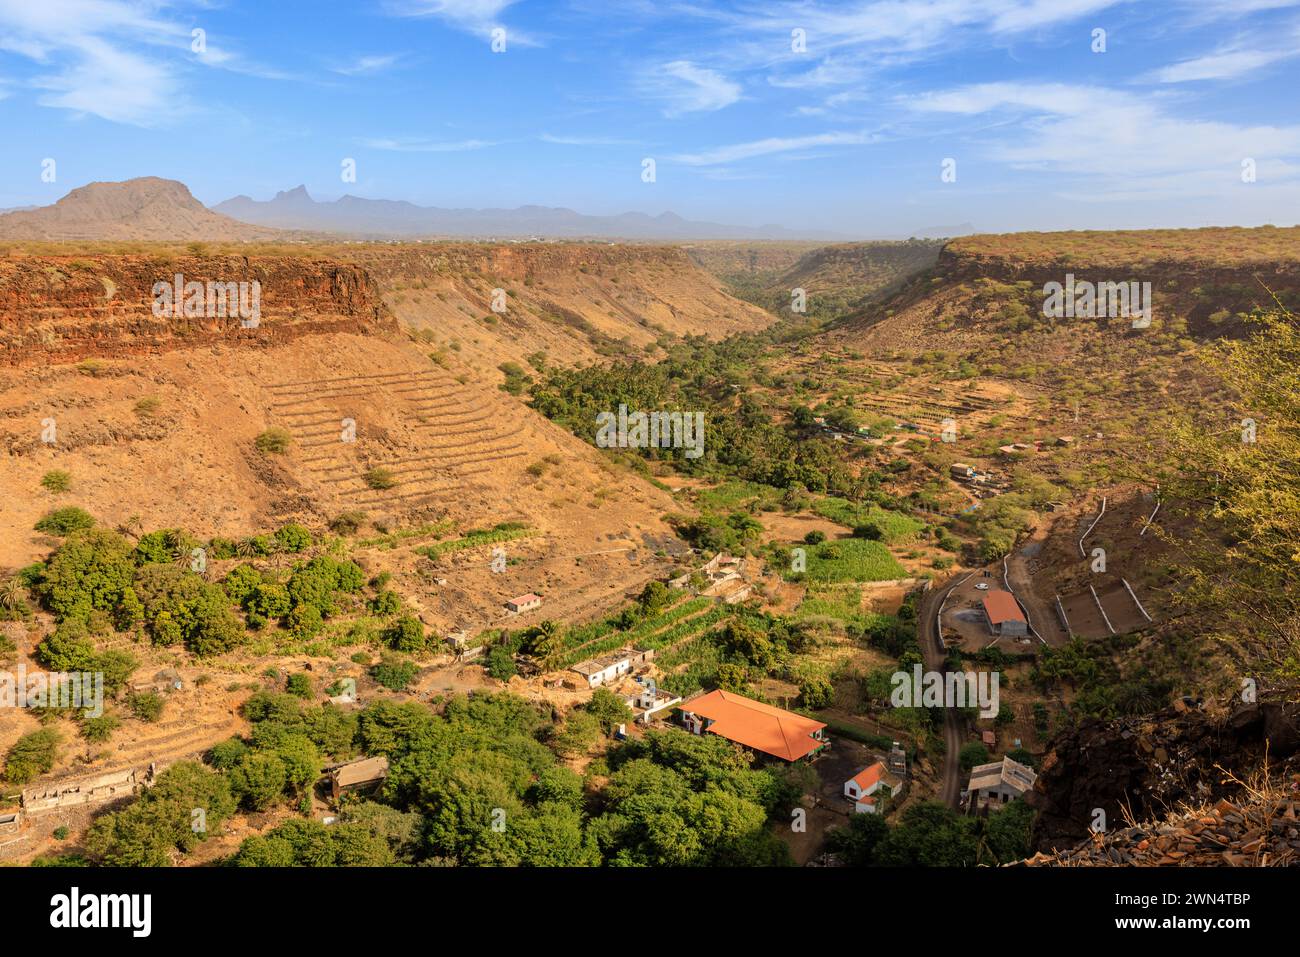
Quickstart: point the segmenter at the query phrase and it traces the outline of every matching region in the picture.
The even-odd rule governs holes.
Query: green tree
[[[58,755],[61,737],[56,729],[47,727],[21,736],[9,750],[6,756],[4,776],[11,784],[23,785],[52,769]]]

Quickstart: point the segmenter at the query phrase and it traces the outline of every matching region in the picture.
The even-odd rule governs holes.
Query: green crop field
[[[906,577],[907,572],[881,542],[863,539],[844,539],[822,543],[808,548],[806,578],[810,582],[864,582],[893,580]],[[787,572],[789,578],[798,577]]]
[[[893,544],[910,540],[924,527],[922,522],[904,513],[881,508],[875,505],[864,505],[835,497],[825,497],[815,501],[811,507],[815,513],[831,521],[849,528],[865,525],[874,525],[880,528],[883,541]]]

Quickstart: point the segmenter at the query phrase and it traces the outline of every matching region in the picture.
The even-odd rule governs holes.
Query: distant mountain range
[[[53,205],[8,212],[0,216],[0,239],[42,241],[80,240],[103,241],[251,241],[277,238],[276,231],[240,222],[211,211],[198,201],[183,183],[154,177],[145,177],[119,182],[96,182],[73,190]]]
[[[406,201],[376,200],[347,195],[333,201],[316,202],[302,185],[279,193],[270,201],[258,201],[242,195],[217,204],[212,210],[243,222],[280,229],[328,232],[368,238],[462,237],[487,238],[503,237],[592,238],[655,240],[754,239],[784,240],[844,238],[822,233],[789,230],[775,225],[753,228],[687,220],[669,211],[658,216],[632,212],[609,216],[585,215],[566,208],[523,206],[513,209],[456,209],[420,206]]]
[[[363,239],[516,238],[688,241],[716,240],[845,242],[845,237],[772,225],[753,228],[689,220],[668,211],[657,216],[633,212],[597,217],[562,208],[524,206],[513,209],[453,209],[421,206],[405,201],[377,200],[346,195],[334,201],[316,202],[301,185],[264,202],[240,195],[208,209],[181,182],[155,177],[143,177],[119,182],[96,182],[73,190],[53,205],[0,211],[0,240],[187,241],[229,242],[334,237]],[[975,231],[968,223],[957,227],[921,231],[916,238],[963,235]]]

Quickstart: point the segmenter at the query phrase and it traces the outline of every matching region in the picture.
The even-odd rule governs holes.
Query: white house
[[[652,679],[635,679],[643,684],[633,693],[625,695],[624,700],[635,716],[637,722],[648,724],[653,716],[682,702],[682,697],[660,689]]]
[[[844,796],[855,802],[855,812],[860,813],[876,813],[878,798],[894,796],[901,787],[901,780],[889,771],[882,762],[877,761],[860,772],[844,784]]]
[[[618,652],[581,662],[572,666],[570,670],[582,676],[586,681],[589,687],[593,689],[610,683],[651,660],[654,654],[652,650],[638,651],[631,649],[625,649]]]
[[[530,593],[508,600],[505,604],[507,611],[512,614],[518,614],[541,607],[542,603],[542,598],[535,594]]]

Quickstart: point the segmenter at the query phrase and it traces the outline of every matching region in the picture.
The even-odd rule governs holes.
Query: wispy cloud
[[[769,76],[768,83],[774,87],[792,89],[815,89],[834,86],[840,86],[861,81],[867,73],[862,64],[838,58],[827,58],[813,68],[799,73],[787,73]]]
[[[710,112],[722,109],[738,101],[741,96],[741,86],[714,70],[698,66],[688,60],[676,60],[651,68],[642,75],[640,85],[645,95],[663,102],[663,114],[670,118],[693,112]]]
[[[975,148],[989,159],[1023,169],[1081,177],[1090,181],[1099,195],[1143,195],[1149,199],[1176,196],[1194,186],[1199,194],[1218,194],[1240,187],[1240,163],[1249,157],[1259,164],[1262,181],[1265,169],[1284,174],[1300,156],[1300,125],[1245,125],[1183,117],[1169,112],[1169,103],[1102,87],[1055,84],[987,83],[922,95],[904,101],[918,113],[992,117],[1008,122],[998,127],[998,138]]]
[[[385,9],[394,16],[420,18],[435,18],[460,31],[487,39],[497,27],[506,29],[507,42],[527,46],[539,46],[539,41],[534,37],[506,26],[500,15],[520,0],[389,0],[385,4]]]
[[[348,76],[356,76],[376,74],[384,71],[395,65],[403,58],[403,54],[387,54],[383,55],[375,55],[361,56],[348,63],[337,65],[331,68],[333,72]]]
[[[423,140],[387,138],[362,139],[362,145],[368,148],[385,151],[411,153],[437,153],[470,151],[495,146],[496,142],[474,139],[446,142],[439,142]]]
[[[202,50],[193,54],[196,61],[205,66],[247,76],[277,81],[300,80],[305,77],[252,61],[225,48],[217,45],[209,39]]]
[[[637,145],[638,141],[634,140],[599,136],[583,136],[557,135],[543,132],[539,137],[542,141],[559,145],[600,147],[607,146],[624,146]]]
[[[679,154],[669,158],[673,161],[691,166],[716,166],[774,154],[786,153],[820,147],[858,145],[874,141],[874,135],[863,132],[832,132],[795,137],[775,137],[724,146],[696,153]]]
[[[1292,49],[1286,50],[1257,50],[1241,49],[1224,51],[1182,61],[1159,69],[1150,74],[1150,78],[1163,83],[1176,83],[1237,78],[1284,59],[1300,55],[1300,50]]]
[[[189,30],[155,16],[156,4],[129,0],[0,0],[0,48],[33,61],[42,72],[30,79],[30,85],[39,90],[38,104],[97,116],[111,121],[146,127],[164,125],[186,107],[174,71],[156,51],[163,46],[188,52]]]

